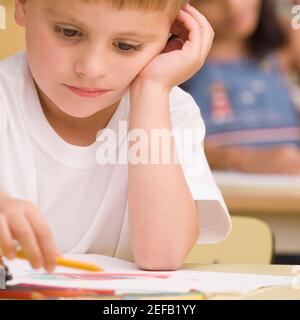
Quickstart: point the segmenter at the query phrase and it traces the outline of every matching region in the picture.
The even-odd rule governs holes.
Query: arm
[[[212,169],[219,170],[238,170],[243,171],[242,166],[243,158],[245,155],[245,148],[237,147],[215,147],[205,146],[205,153],[209,164]]]
[[[136,263],[143,269],[162,270],[174,270],[180,268],[186,256],[198,238],[200,229],[199,216],[198,212],[180,165],[171,160],[170,164],[152,164],[129,165],[129,189],[128,193],[129,209],[129,224],[133,251]],[[137,128],[143,128],[150,138],[151,128],[163,128],[172,131],[169,109],[169,92],[151,83],[142,82],[135,85],[132,91],[130,130]],[[174,139],[171,139],[170,154],[174,154],[175,144]],[[151,155],[151,147],[148,147],[148,155]]]
[[[181,267],[186,256],[199,237],[200,224],[198,211],[182,171],[181,165],[171,160],[169,164],[145,164],[137,165],[131,164],[129,159],[128,197],[129,217],[129,226],[131,242],[134,257],[137,264],[141,269],[156,270],[175,270]],[[186,36],[181,29],[185,43],[175,50],[168,50],[176,44],[172,43],[168,49],[168,44],[164,52],[153,59],[142,71],[131,86],[131,101],[130,130],[137,129],[142,129],[149,134],[151,129],[161,129],[172,131],[169,103],[169,95],[172,88],[186,80],[202,66],[211,46],[213,35],[213,31],[205,18],[195,9],[190,6],[186,6],[177,17],[189,32]],[[176,148],[172,138],[169,148],[173,155]],[[151,155],[151,144],[148,143],[147,153]],[[175,153],[173,160],[179,156]]]
[[[283,146],[270,148],[257,149],[248,147],[238,147],[234,146],[230,147],[218,147],[206,146],[205,151],[208,161],[212,169],[219,170],[233,170],[251,173],[269,173],[288,174],[295,175],[300,173],[300,150],[296,146],[284,145]]]

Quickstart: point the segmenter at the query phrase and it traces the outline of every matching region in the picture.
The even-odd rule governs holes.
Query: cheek
[[[151,61],[153,59],[162,51],[161,49],[153,48],[153,49],[145,51],[137,52],[135,55],[131,56],[125,57],[119,61],[118,68],[116,63],[115,65],[115,69],[119,77],[130,82],[134,80],[134,79]]]
[[[262,1],[260,0],[252,0],[252,4],[251,11],[253,12],[252,16],[253,14],[253,19],[257,20],[259,19],[262,6]]]
[[[57,45],[47,33],[42,31],[36,31],[32,33],[29,27],[26,40],[27,44],[27,49],[29,62],[31,66],[32,71],[37,79],[41,78],[45,78],[49,81],[53,75],[57,76],[61,74],[66,67],[67,65],[66,61],[68,61],[66,55],[66,51],[60,49]],[[34,34],[34,37],[31,37],[30,34]]]

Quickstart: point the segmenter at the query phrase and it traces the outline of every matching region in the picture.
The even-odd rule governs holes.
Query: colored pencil
[[[103,268],[97,265],[89,263],[78,261],[77,261],[66,259],[62,257],[57,257],[56,260],[57,265],[66,267],[84,270],[88,271],[97,272],[104,271]],[[21,250],[17,252],[17,257],[21,259],[27,259],[23,251]]]

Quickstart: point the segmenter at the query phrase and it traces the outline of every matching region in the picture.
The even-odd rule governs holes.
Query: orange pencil
[[[65,259],[62,257],[57,257],[56,260],[57,265],[72,268],[96,272],[105,271],[100,266],[93,264],[84,262]],[[23,251],[21,250],[17,252],[17,257],[21,259],[27,259]]]

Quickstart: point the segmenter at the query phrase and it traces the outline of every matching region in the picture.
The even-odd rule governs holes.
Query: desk
[[[234,172],[214,172],[214,176],[217,183],[221,190],[228,207],[231,212],[235,212],[247,214],[252,213],[263,213],[282,214],[283,212],[286,214],[295,214],[300,215],[300,176],[271,175],[249,174]]]
[[[300,189],[299,194],[295,194],[295,190],[278,188],[271,189],[259,188],[242,186],[230,186],[220,185],[220,189],[230,212],[245,215],[260,213],[267,214],[287,214],[300,215]]]
[[[275,252],[281,254],[296,254],[300,256],[300,176],[296,177],[275,175],[261,175],[247,174],[232,172],[214,172],[215,179],[221,191],[230,213],[234,215],[255,217],[264,221],[271,227],[275,237]]]
[[[264,265],[237,265],[217,264],[211,265],[189,264],[185,264],[182,269],[185,270],[194,270],[208,272],[242,273],[267,275],[290,276],[296,275],[297,283],[300,288],[300,266]],[[282,300],[287,299],[300,300],[300,290],[293,289],[292,285],[290,286],[284,286],[260,289],[251,293],[242,295],[236,294],[223,294],[213,295],[209,300],[259,300]],[[109,296],[101,297],[101,300],[120,300],[120,297]],[[295,272],[295,267],[299,268],[299,272]]]
[[[213,272],[243,273],[260,274],[272,275],[289,276],[293,276],[298,277],[297,284],[300,284],[300,272],[295,273],[295,266],[271,265],[207,265],[189,264],[185,264],[183,269],[188,270],[208,271]],[[222,299],[229,300],[294,300],[300,300],[300,289],[296,290],[291,286],[282,287],[264,288],[248,294],[242,295],[216,295],[211,298],[211,300],[218,300]]]

